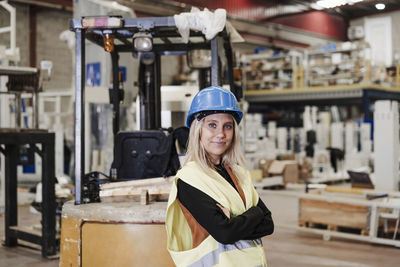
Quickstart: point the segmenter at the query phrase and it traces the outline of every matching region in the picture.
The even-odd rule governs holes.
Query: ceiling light
[[[317,5],[318,5],[324,8],[332,8],[338,6],[340,6],[346,4],[346,1],[344,0],[320,0],[322,1],[317,1]]]
[[[324,9],[324,8],[316,3],[313,3],[309,6],[312,8],[317,10],[321,10]]]
[[[376,9],[381,10],[385,9],[385,4],[381,3],[378,3],[375,5]]]
[[[323,8],[332,8],[349,4],[350,5],[354,4],[355,3],[363,1],[364,0],[321,0],[316,2],[317,5]]]

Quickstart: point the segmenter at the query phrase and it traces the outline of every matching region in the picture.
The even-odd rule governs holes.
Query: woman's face
[[[219,164],[221,156],[224,154],[231,144],[234,132],[234,124],[232,115],[225,113],[218,113],[216,114],[209,115],[204,118],[204,122],[202,127],[200,136],[200,140],[206,151],[214,164]]]

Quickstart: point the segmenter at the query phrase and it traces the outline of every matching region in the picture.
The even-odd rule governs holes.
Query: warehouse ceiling
[[[247,44],[249,44],[253,47],[262,46],[269,46],[290,48],[294,47],[301,48],[305,48],[309,46],[327,42],[336,41],[337,39],[330,36],[326,36],[308,31],[270,22],[264,22],[239,16],[235,13],[231,14],[229,7],[223,4],[235,3],[232,1],[225,1],[219,5],[211,5],[211,1],[201,1],[191,4],[176,1],[156,0],[117,0],[118,3],[133,9],[138,16],[167,16],[177,14],[183,12],[190,12],[193,5],[201,8],[206,7],[212,10],[221,7],[225,8],[228,13],[228,19],[244,38]]]
[[[229,14],[252,20],[261,21],[272,19],[279,16],[286,16],[294,14],[312,12],[310,11],[322,10],[325,12],[339,16],[347,20],[372,15],[379,13],[400,9],[400,0],[325,0],[321,1],[317,0],[269,0],[265,1],[261,0],[238,0],[234,1],[220,0],[177,0],[178,2],[193,6],[204,7],[208,7],[209,9],[224,8],[228,11]],[[377,9],[375,5],[379,3],[385,3],[385,8],[382,10]],[[325,6],[332,6],[336,3],[349,3],[330,8],[322,8]]]
[[[229,20],[243,36],[247,42],[256,45],[266,45],[282,47],[291,47],[304,48],[313,45],[335,41],[347,41],[347,28],[350,20],[357,18],[400,9],[400,1],[396,0],[375,1],[371,0],[346,0],[354,3],[331,8],[323,8],[317,4],[316,0],[301,1],[297,0],[271,0],[267,1],[257,0],[179,0],[175,1],[165,0],[116,0],[121,4],[131,7],[138,15],[164,16],[185,12],[189,12],[192,6],[213,10],[219,8],[223,8],[227,10]],[[384,10],[378,10],[375,5],[383,1],[386,6]]]
[[[352,0],[355,2],[352,4],[347,4],[331,8],[327,8],[322,10],[325,12],[343,17],[345,19],[349,20],[357,18],[362,17],[398,10],[400,9],[400,1],[398,0]],[[312,10],[320,10],[320,7],[315,3],[319,2],[315,0],[307,0],[303,1],[295,0],[281,1],[288,5],[301,5],[308,8],[307,10],[302,12],[308,12]],[[381,10],[376,7],[377,4],[383,4],[386,6]]]
[[[86,0],[93,2],[105,3],[109,5],[123,5],[132,9],[137,16],[168,16],[184,12],[189,12],[193,6],[212,10],[223,8],[227,10],[229,20],[242,35],[248,44],[255,46],[266,46],[306,48],[313,45],[330,42],[347,40],[347,29],[350,20],[400,9],[400,0],[306,0],[302,1],[296,0],[170,0]],[[60,6],[69,10],[73,4],[73,0],[8,0],[12,2],[22,2],[46,6]],[[334,1],[351,3],[330,8],[322,8],[328,6]],[[382,10],[378,10],[375,5],[383,2],[386,7]]]
[[[272,19],[279,16],[287,16],[296,13],[306,13],[315,10],[322,10],[328,13],[340,16],[346,19],[352,19],[400,9],[400,0],[303,0],[148,0],[116,0],[129,6],[148,7],[144,10],[148,13],[159,13],[168,10],[181,12],[185,11],[189,11],[192,6],[201,7],[206,7],[212,10],[218,8],[223,8],[227,10],[229,14],[246,19],[260,21]],[[18,2],[58,8],[70,9],[73,5],[73,0],[7,0],[10,2]],[[350,3],[335,7],[322,9],[318,2],[325,2],[329,5],[332,2],[345,2]],[[375,5],[379,3],[384,3],[386,7],[382,10],[378,10]],[[105,2],[116,2],[113,0],[98,0]]]

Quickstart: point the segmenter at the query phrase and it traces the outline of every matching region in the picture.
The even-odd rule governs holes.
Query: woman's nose
[[[217,127],[217,136],[218,136],[222,137],[226,135],[225,134],[223,127],[219,127],[218,129]]]

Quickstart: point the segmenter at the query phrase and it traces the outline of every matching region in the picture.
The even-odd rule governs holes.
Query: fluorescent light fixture
[[[378,3],[375,5],[376,9],[381,10],[385,9],[385,4],[381,3]]]
[[[363,1],[364,0],[321,0],[316,2],[317,5],[323,8],[332,8],[349,4],[350,5],[354,4],[355,3]]]
[[[309,6],[312,8],[317,10],[321,10],[324,9],[324,8],[316,3],[313,3]]]

